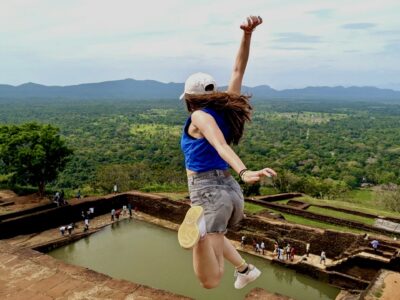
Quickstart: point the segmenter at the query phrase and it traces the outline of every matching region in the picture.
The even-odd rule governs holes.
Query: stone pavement
[[[379,275],[373,283],[367,290],[364,296],[359,299],[370,300],[396,300],[400,299],[400,273],[392,271],[386,270],[382,270]]]
[[[114,279],[108,276],[83,267],[70,265],[44,254],[28,249],[19,249],[3,241],[0,241],[0,299],[24,300],[28,299],[32,300],[69,299],[139,299],[143,300],[148,299],[191,299],[186,297],[181,296],[168,292],[133,283],[128,281]]]
[[[114,279],[106,275],[82,267],[70,265],[46,255],[30,249],[42,245],[63,241],[67,242],[71,238],[78,237],[83,233],[84,222],[77,222],[75,231],[70,238],[69,235],[61,236],[58,227],[34,234],[17,236],[0,242],[0,299],[28,299],[32,300],[41,299],[135,299],[191,299],[179,295],[133,283],[128,281]],[[177,231],[179,225],[169,221],[157,218],[141,212],[134,213],[134,218]],[[273,294],[261,289],[254,289],[246,296],[245,300],[256,299],[283,300],[290,299],[285,296]],[[90,220],[90,226],[89,235],[112,223],[110,215],[100,215]],[[267,259],[273,259],[272,254],[266,252],[266,256],[258,255]],[[250,246],[243,250],[253,254]],[[121,215],[120,220],[130,217],[127,215]],[[240,243],[234,242],[236,247],[240,248]]]

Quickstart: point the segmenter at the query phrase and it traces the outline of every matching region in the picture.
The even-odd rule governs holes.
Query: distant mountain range
[[[96,83],[88,83],[76,85],[64,86],[48,86],[32,83],[26,83],[18,86],[6,85],[0,85],[0,98],[73,98],[108,99],[112,98],[125,99],[177,99],[183,90],[184,83],[164,83],[152,80],[142,80],[126,79],[124,80],[108,81]],[[382,89],[374,87],[344,87],[340,86],[332,87],[308,87],[300,89],[294,89],[276,90],[266,85],[262,85],[254,87],[243,87],[242,92],[253,95],[253,99],[307,99],[370,100],[393,100],[400,101],[400,91],[396,91],[388,89]],[[223,86],[220,90],[224,90]]]

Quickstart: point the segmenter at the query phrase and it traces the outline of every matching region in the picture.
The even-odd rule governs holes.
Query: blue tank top
[[[213,146],[208,142],[206,138],[199,138],[199,139],[191,137],[188,133],[188,129],[191,122],[191,117],[189,117],[184,126],[181,141],[181,148],[184,154],[185,160],[185,165],[187,169],[197,172],[202,172],[219,169],[220,170],[225,170],[229,168],[229,166],[220,156]],[[218,112],[210,108],[204,108],[201,110],[213,116],[216,122],[223,134],[226,140],[229,140],[230,136],[230,130],[225,120],[223,112]]]

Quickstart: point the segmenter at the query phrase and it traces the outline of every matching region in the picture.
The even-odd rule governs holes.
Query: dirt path
[[[367,292],[364,299],[367,300],[395,300],[400,299],[400,273],[386,270],[383,270],[375,281],[371,287]]]
[[[16,197],[18,195],[13,192],[14,191],[8,190],[0,190],[0,200],[5,200],[12,197]]]
[[[50,203],[49,199],[45,197],[39,197],[36,193],[28,195],[19,196],[10,190],[0,190],[0,201],[7,202],[13,202],[13,204],[5,206],[0,206],[0,214],[4,214],[18,211],[34,207],[36,206]]]
[[[384,285],[382,297],[379,299],[384,300],[400,299],[400,274],[398,273],[390,273],[385,277],[384,281]]]

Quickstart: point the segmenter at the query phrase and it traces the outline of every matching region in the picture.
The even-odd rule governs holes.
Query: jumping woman
[[[252,108],[249,102],[249,97],[241,94],[242,81],[248,59],[252,33],[256,27],[262,23],[261,17],[251,16],[239,27],[244,31],[227,92],[219,92],[215,81],[210,75],[203,73],[195,73],[186,80],[184,91],[181,97],[185,102],[190,115],[185,124],[181,140],[181,147],[184,154],[191,202],[191,207],[188,211],[178,231],[178,240],[181,246],[186,249],[193,249],[193,265],[195,273],[204,288],[210,289],[218,286],[224,272],[224,258],[235,266],[236,279],[234,283],[235,288],[240,289],[256,279],[261,273],[256,267],[246,262],[231,243],[225,236],[228,227],[233,227],[239,223],[244,215],[244,199],[240,186],[228,171],[229,166],[238,173],[241,180],[249,184],[255,183],[265,176],[269,177],[276,176],[275,171],[269,168],[253,171],[249,170],[229,145],[239,143],[242,136],[245,122],[250,121]]]

